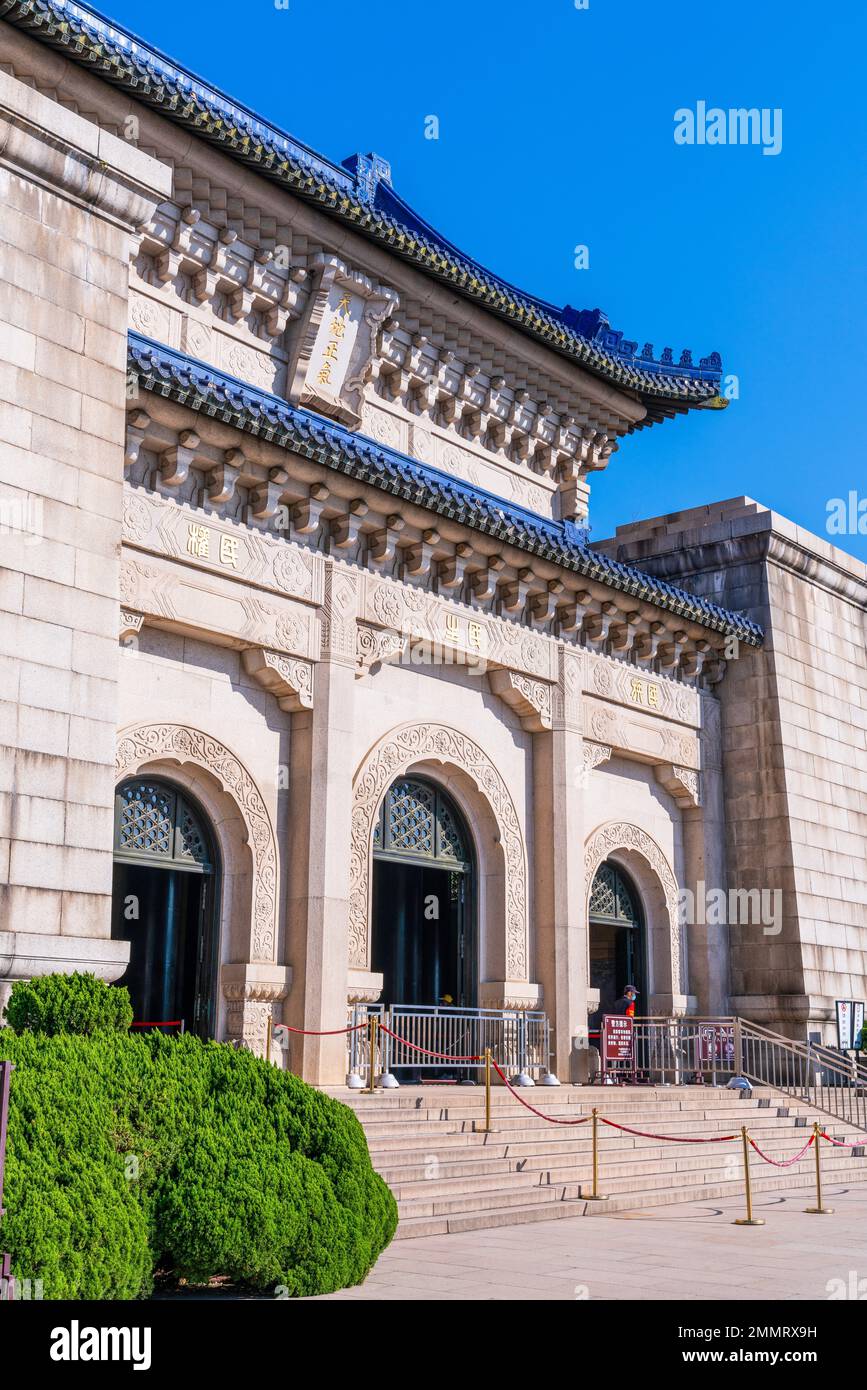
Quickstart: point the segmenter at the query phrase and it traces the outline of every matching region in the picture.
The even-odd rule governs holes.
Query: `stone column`
[[[126,336],[130,234],[171,191],[171,170],[0,70],[0,519],[3,531],[0,577],[0,981],[79,968],[115,980],[125,967],[128,948],[110,940],[118,617],[118,589],[126,388]]]
[[[587,1025],[587,937],[584,872],[584,744],[581,723],[581,654],[562,647],[559,652],[558,684],[554,694],[551,729],[533,735],[534,872],[536,939],[536,972],[543,989],[543,1005],[552,1025],[552,1069],[561,1081],[570,1081],[573,1041]]]
[[[293,715],[290,752],[289,946],[288,956],[294,967],[294,981],[284,1013],[290,1026],[313,1030],[338,1029],[347,1023],[348,942],[353,755],[353,719],[357,586],[356,576],[330,560],[326,562],[321,658],[315,669],[312,710]],[[314,1085],[340,1085],[346,1078],[346,1036],[292,1039],[292,1069]]]
[[[685,805],[682,814],[685,886],[694,895],[695,913],[685,926],[688,995],[694,998],[698,1013],[705,1016],[724,1015],[729,1012],[729,933],[726,912],[708,911],[708,893],[727,890],[724,805],[719,704],[713,696],[703,695],[701,699],[702,715],[701,744],[700,802],[698,806]],[[709,916],[720,920],[707,922]]]

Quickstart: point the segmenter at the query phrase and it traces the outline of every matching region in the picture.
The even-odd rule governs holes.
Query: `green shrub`
[[[48,1039],[30,1033],[16,1038],[7,1031],[0,1032],[0,1057],[13,1059],[4,1197],[6,1216],[0,1224],[0,1247],[11,1252],[15,1280],[42,1280],[45,1299],[130,1299],[148,1291],[152,1267],[145,1211],[124,1173],[124,1163],[113,1144],[114,1116],[110,1096],[92,1067],[92,1051],[100,1042],[78,1037],[60,1036]]]
[[[6,1022],[17,1033],[28,1031],[50,1035],[65,1033],[78,1034],[128,1030],[134,1017],[127,988],[110,986],[90,974],[76,973],[71,975],[53,974],[36,977],[29,981],[19,981],[14,984],[6,1010]]]
[[[0,1057],[15,1060],[11,1097],[5,1221],[0,1226],[0,1247],[10,1250],[17,1278],[43,1279],[45,1298],[131,1298],[148,1291],[155,1270],[199,1282],[221,1274],[261,1290],[280,1285],[293,1295],[329,1292],[363,1279],[393,1235],[397,1220],[395,1199],[371,1166],[363,1129],[350,1109],[244,1051],[186,1036],[100,1034],[89,1037],[18,1036],[0,1030]]]

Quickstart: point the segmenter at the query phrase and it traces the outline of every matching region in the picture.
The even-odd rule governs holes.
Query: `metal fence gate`
[[[350,1010],[350,1024],[359,1026],[375,1015],[384,1027],[380,1032],[380,1071],[391,1074],[395,1068],[422,1073],[459,1075],[483,1071],[485,1048],[489,1048],[494,1059],[509,1073],[539,1077],[549,1073],[550,1027],[545,1012],[394,1004],[390,1007],[358,1004]],[[369,1062],[369,1030],[357,1027],[349,1036],[348,1073],[366,1076]],[[467,1058],[479,1058],[476,1062],[460,1060]]]

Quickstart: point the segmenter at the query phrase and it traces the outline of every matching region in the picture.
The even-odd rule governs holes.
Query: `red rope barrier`
[[[808,1141],[799,1152],[793,1157],[787,1160],[781,1161],[774,1160],[763,1152],[756,1143],[751,1136],[748,1135],[748,1141],[751,1146],[764,1161],[779,1168],[783,1168],[791,1166],[800,1160],[813,1144],[815,1136],[811,1135]]]
[[[402,1044],[428,1056],[444,1059],[456,1063],[470,1063],[484,1060],[484,1054],[472,1056],[456,1056],[430,1050],[422,1047],[395,1033],[380,1022],[379,1031],[386,1034]]]
[[[820,1131],[820,1137],[824,1139],[835,1147],[845,1147],[851,1149],[858,1147],[867,1147],[867,1134],[858,1144],[852,1144],[835,1139],[824,1131]]]
[[[306,1036],[328,1036],[340,1034],[345,1034],[367,1028],[369,1023],[365,1022],[344,1028],[332,1030],[305,1030],[292,1027],[286,1024],[279,1023],[274,1025],[274,1029],[284,1029],[289,1032]]]
[[[575,1125],[587,1123],[593,1116],[586,1116],[576,1119],[560,1119],[546,1115],[531,1105],[523,1099],[509,1082],[497,1063],[492,1059],[492,1065],[508,1089],[522,1105],[536,1115],[550,1123],[565,1125]]]
[[[650,1138],[662,1141],[697,1144],[702,1143],[725,1142],[739,1138],[739,1135],[732,1135],[716,1136],[708,1138],[691,1138],[680,1136],[671,1136],[645,1132],[618,1124],[599,1115],[601,1123],[618,1130],[642,1137]]]

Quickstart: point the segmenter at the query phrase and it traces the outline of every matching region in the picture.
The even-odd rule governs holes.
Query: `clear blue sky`
[[[867,101],[864,74],[867,9],[859,0],[742,0],[685,6],[636,0],[590,0],[589,10],[576,10],[573,0],[447,0],[409,6],[404,0],[291,0],[284,11],[270,1],[178,0],[102,0],[105,12],[335,161],[359,150],[389,158],[398,191],[446,236],[507,279],[558,304],[602,308],[627,337],[704,355],[716,348],[740,382],[740,397],[723,413],[694,413],[627,438],[593,489],[591,517],[595,537],[610,535],[617,523],[746,493],[824,536],[828,498],[867,491],[864,432]],[[674,111],[701,100],[709,106],[782,108],[784,145],[778,157],[764,156],[759,147],[679,147],[673,142]],[[833,540],[867,561],[867,535]],[[590,249],[590,270],[575,270],[572,249],[581,243]],[[425,116],[439,116],[440,140],[424,139]]]

